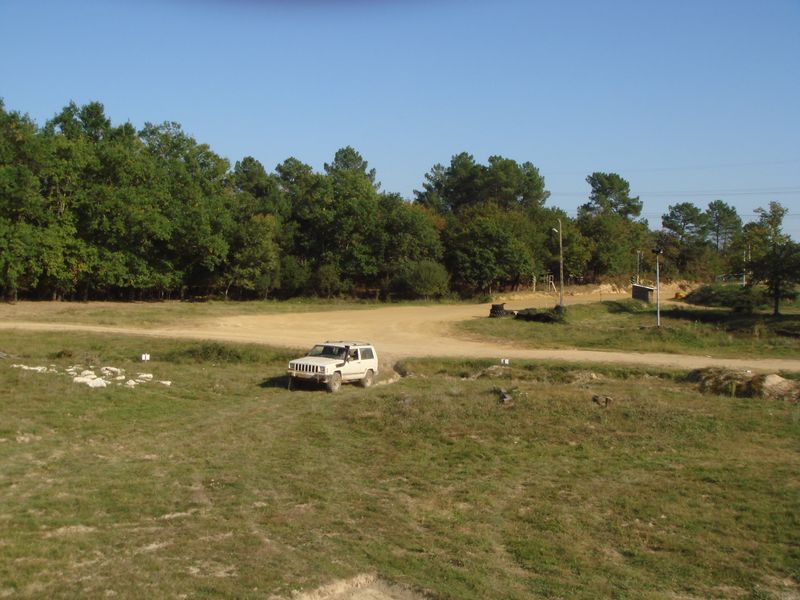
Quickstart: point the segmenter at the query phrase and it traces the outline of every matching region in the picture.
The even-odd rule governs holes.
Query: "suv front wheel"
[[[360,381],[360,385],[364,388],[368,388],[372,386],[374,382],[374,373],[371,369],[366,372],[364,376]]]
[[[340,390],[342,381],[342,377],[340,372],[335,372],[327,382],[326,385],[328,391],[332,393],[338,392]]]

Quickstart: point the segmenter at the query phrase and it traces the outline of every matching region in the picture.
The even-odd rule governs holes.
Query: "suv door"
[[[361,379],[366,371],[359,349],[355,348],[351,348],[349,351],[348,359],[342,369],[342,375],[344,380],[354,380]]]

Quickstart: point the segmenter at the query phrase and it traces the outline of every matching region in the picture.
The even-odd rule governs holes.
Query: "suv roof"
[[[349,341],[343,341],[341,340],[335,341],[328,340],[322,343],[329,344],[345,345],[354,346],[373,346],[369,342]]]

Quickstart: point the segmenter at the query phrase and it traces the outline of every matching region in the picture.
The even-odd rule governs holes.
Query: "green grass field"
[[[649,371],[595,371],[520,364],[494,378],[485,361],[404,361],[402,381],[365,390],[347,385],[337,396],[314,390],[288,392],[283,377],[287,352],[256,347],[146,340],[153,360],[144,367],[134,359],[144,350],[139,338],[4,332],[0,349],[12,357],[0,361],[0,597],[113,597],[271,598],[367,571],[423,591],[432,598],[797,598],[800,584],[800,406],[701,395],[678,374]],[[88,389],[60,372],[74,364],[122,367],[130,374],[146,371],[173,384]],[[55,365],[60,374],[27,372],[10,364]],[[592,394],[612,395],[614,403],[605,410],[591,402]],[[498,386],[513,391],[513,405],[498,403]]]
[[[661,308],[661,328],[656,327],[656,307],[628,299],[571,306],[567,307],[566,322],[557,324],[519,321],[509,318],[472,320],[457,324],[458,331],[478,338],[516,342],[522,346],[540,348],[581,348],[708,355],[723,357],[743,357],[750,356],[795,358],[800,356],[800,308],[793,305],[785,308],[785,314],[776,318],[767,313],[758,313],[750,316],[733,314],[728,309],[708,309],[672,304]]]

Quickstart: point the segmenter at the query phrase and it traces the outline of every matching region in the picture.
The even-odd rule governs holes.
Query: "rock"
[[[613,402],[613,398],[609,396],[601,395],[593,395],[592,400],[593,402],[602,408],[606,408],[610,406]]]
[[[750,387],[754,396],[766,399],[785,400],[792,400],[796,401],[800,399],[800,382],[786,379],[776,374],[770,374],[766,375],[758,375],[752,378],[750,382]]]
[[[107,382],[103,379],[92,376],[77,376],[73,378],[73,383],[81,383],[93,388],[107,387]]]
[[[757,398],[796,401],[800,400],[800,382],[786,379],[776,374],[756,375],[749,371],[734,371],[718,368],[709,368],[692,371],[689,375],[688,380],[698,383],[700,391],[733,397]]]
[[[40,373],[44,373],[47,372],[47,367],[43,366],[39,366],[33,367],[27,365],[21,364],[12,364],[11,367],[21,369],[27,371],[32,371]]]
[[[514,398],[518,398],[520,396],[520,392],[518,388],[513,388],[509,390],[500,387],[496,387],[491,389],[497,396],[500,403],[504,406],[514,406]]]
[[[570,374],[570,382],[576,384],[582,384],[599,380],[600,378],[596,373],[589,371],[577,371]]]

